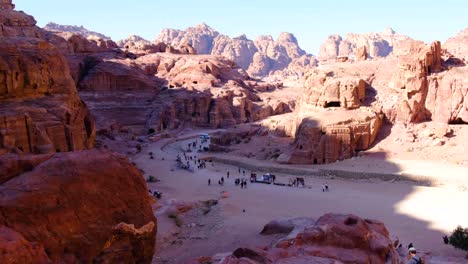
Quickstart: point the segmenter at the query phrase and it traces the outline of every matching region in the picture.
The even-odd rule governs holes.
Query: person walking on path
[[[208,179],[208,185],[211,185],[211,179]]]

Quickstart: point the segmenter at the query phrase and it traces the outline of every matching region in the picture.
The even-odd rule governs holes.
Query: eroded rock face
[[[450,53],[456,57],[464,61],[465,63],[468,62],[468,28],[465,28],[456,35],[448,39],[447,40],[443,45],[443,49],[445,49]]]
[[[155,41],[155,43],[162,42],[167,43],[172,46],[177,47],[185,42],[193,46],[198,54],[204,54],[221,55],[233,61],[252,76],[261,77],[267,76],[275,71],[284,70],[295,60],[307,55],[309,59],[301,59],[302,64],[313,65],[315,61],[309,58],[313,55],[307,54],[299,46],[296,38],[290,33],[282,32],[276,41],[270,36],[260,36],[254,41],[247,39],[245,35],[233,38],[223,35],[205,24],[202,24],[195,27],[191,27],[183,31],[179,30],[167,29],[163,30]],[[300,73],[292,72],[298,67],[292,67],[287,71],[282,74],[300,75]]]
[[[103,34],[93,31],[87,29],[82,26],[62,25],[61,25],[54,23],[49,23],[44,26],[44,30],[55,32],[68,32],[78,34],[86,38],[90,37],[102,39],[106,40],[110,40],[111,38]]]
[[[101,150],[84,151],[55,154],[54,156],[30,169],[31,171],[21,173],[0,185],[0,226],[5,226],[24,237],[27,241],[43,248],[52,262],[81,263],[107,263],[119,256],[125,255],[125,259],[137,263],[150,263],[153,254],[156,230],[156,220],[152,212],[147,189],[141,173],[124,157]],[[125,252],[121,253],[119,249],[125,248]],[[122,186],[127,186],[123,191]]]
[[[203,23],[194,27],[189,27],[184,31],[172,29],[163,29],[157,38],[156,37],[155,43],[163,42],[171,45],[172,46],[177,47],[184,43],[189,43],[200,54],[211,54],[211,50],[213,49],[213,40],[220,34],[216,30]]]
[[[387,263],[398,264],[402,262],[389,237],[389,233],[384,224],[375,220],[363,219],[354,215],[326,214],[318,219],[316,223],[309,226],[302,232],[291,238],[285,239],[279,242],[274,246],[261,249],[241,248],[236,249],[232,254],[223,258],[218,263],[226,264],[255,263],[294,263],[298,264],[305,263],[354,263],[358,264],[375,263]]]
[[[95,136],[94,121],[86,106],[79,97],[70,74],[66,60],[55,47],[42,38],[45,34],[41,29],[35,27],[35,21],[32,17],[20,12],[8,9],[1,9],[2,20],[0,20],[3,36],[0,41],[0,154],[15,150],[36,153],[46,153],[58,151],[68,151],[86,149],[93,146]]]
[[[441,49],[440,42],[437,41],[428,46],[420,42],[413,42],[410,48],[410,53],[404,56],[400,56],[398,60],[398,69],[394,74],[390,86],[395,89],[404,89],[404,96],[397,109],[397,121],[405,123],[413,122],[415,123],[423,121],[427,119],[427,115],[425,107],[425,103],[428,91],[428,81],[427,77],[432,73],[441,71]]]
[[[366,84],[364,80],[357,78],[347,77],[349,78],[333,78],[333,72],[326,72],[314,71],[305,77],[305,91],[303,96],[301,99],[301,103],[322,107],[337,106],[349,109],[359,108],[365,97]]]
[[[284,130],[285,135],[293,137],[294,141],[292,146],[289,152],[283,153],[278,157],[277,161],[281,163],[304,164],[324,164],[346,159],[353,157],[357,151],[368,149],[374,141],[381,126],[383,121],[382,116],[366,108],[353,110],[335,109],[330,111],[318,110],[314,110],[307,112],[302,112],[302,114],[289,122],[285,127],[293,127]],[[284,129],[284,124],[278,125],[276,129]],[[281,131],[275,133],[281,135]]]
[[[407,42],[411,42],[413,40],[407,36],[395,33],[390,27],[384,31],[379,33],[358,34],[350,33],[343,39],[340,35],[332,35],[321,45],[318,58],[323,61],[332,60],[339,56],[355,57],[358,60],[362,59],[362,47],[364,47],[371,58],[384,57],[391,55],[399,55],[401,52],[402,46],[405,46]]]
[[[45,252],[43,247],[28,241],[19,233],[5,226],[0,225],[0,262],[4,264],[44,264],[51,263]]]
[[[223,35],[218,35],[213,41],[213,47],[210,54],[216,55],[220,55],[232,60],[243,69],[248,69],[253,59],[254,55],[258,50],[253,41],[250,40],[244,35],[231,39],[230,37]]]
[[[449,71],[440,73],[435,76],[430,76],[428,79],[428,90],[425,102],[425,107],[428,111],[428,118],[434,121],[446,123],[452,123],[457,124],[468,123],[468,66],[451,68]]]

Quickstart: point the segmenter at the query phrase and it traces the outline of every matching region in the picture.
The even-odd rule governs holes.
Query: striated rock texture
[[[1,9],[0,24],[2,28],[0,42],[0,154],[15,150],[37,153],[46,153],[58,151],[68,151],[86,149],[93,146],[95,136],[94,121],[86,106],[79,97],[70,74],[66,60],[55,47],[43,39],[44,32],[35,26],[35,19],[23,13],[8,9]]]
[[[333,60],[339,56],[355,57],[358,60],[362,60],[362,51],[363,47],[371,58],[384,57],[391,55],[398,55],[403,46],[408,42],[413,40],[407,36],[395,33],[390,27],[384,31],[379,33],[374,33],[360,34],[350,33],[344,38],[338,35],[330,35],[328,38],[320,47],[318,58],[320,61]]]
[[[266,263],[270,264],[281,263],[294,263],[298,264],[307,263],[353,263],[357,264],[378,263],[385,263],[398,264],[403,263],[399,256],[390,239],[388,231],[383,223],[375,220],[363,219],[354,215],[326,214],[318,219],[316,223],[307,227],[304,231],[291,238],[284,239],[272,247],[266,247],[261,249],[241,248],[236,249],[231,255],[225,257],[218,263],[227,264],[254,263]]]
[[[51,261],[55,263],[109,263],[123,255],[130,263],[150,263],[153,255],[156,229],[156,220],[152,211],[144,180],[140,172],[124,157],[101,150],[84,151],[56,154],[52,157],[7,181],[0,184],[0,226],[5,226],[24,237],[30,243],[34,243],[38,249],[43,248]],[[120,251],[125,248],[125,252]]]
[[[154,43],[162,42],[167,43],[172,46],[177,47],[184,43],[188,43],[194,47],[198,54],[204,54],[221,55],[233,61],[252,76],[261,77],[267,76],[274,71],[286,69],[294,61],[302,57],[307,55],[309,59],[302,59],[301,62],[307,66],[311,64],[314,65],[315,61],[303,50],[299,46],[296,38],[290,33],[281,33],[276,41],[270,36],[260,36],[254,41],[250,40],[244,35],[235,38],[231,38],[218,32],[205,24],[201,24],[197,26],[188,28],[184,31],[171,29],[164,29],[159,35]],[[292,71],[297,68],[292,67],[287,71],[282,74],[301,75]]]

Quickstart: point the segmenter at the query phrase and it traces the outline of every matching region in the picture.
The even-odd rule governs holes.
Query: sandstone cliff
[[[233,61],[253,76],[258,77],[264,77],[275,71],[285,69],[295,60],[297,60],[307,54],[299,46],[296,38],[290,33],[281,33],[279,37],[275,40],[270,36],[260,36],[254,41],[247,39],[245,35],[233,38],[221,34],[205,24],[201,24],[197,26],[188,28],[184,31],[171,29],[164,29],[155,40],[155,43],[162,42],[167,43],[175,47],[179,46],[183,43],[188,43],[193,46],[199,54],[206,54],[221,55]],[[305,65],[314,64],[314,60],[301,60]],[[291,67],[290,72],[295,69]],[[286,71],[284,74],[290,73]],[[295,75],[295,73],[290,74]]]
[[[156,230],[156,220],[152,212],[146,186],[141,173],[125,158],[109,152],[88,149],[93,147],[96,132],[94,120],[85,103],[80,99],[66,59],[62,54],[69,55],[96,47],[101,50],[108,50],[113,48],[88,40],[76,39],[70,42],[36,27],[34,17],[15,11],[11,0],[1,0],[0,5],[0,211],[0,263],[109,263],[118,260],[127,263],[150,263],[153,256]],[[121,183],[131,188],[122,190]],[[49,40],[60,45],[55,47]]]
[[[468,62],[468,28],[465,28],[456,35],[446,40],[447,41],[443,44],[443,48],[456,57],[464,61],[465,63]]]
[[[318,56],[319,60],[333,60],[339,56],[356,57],[362,58],[362,56],[355,56],[363,53],[362,50],[365,46],[366,51],[371,58],[380,57],[385,57],[391,55],[396,55],[400,54],[401,46],[407,42],[412,40],[410,37],[396,33],[391,28],[387,28],[385,31],[378,33],[374,33],[360,34],[350,33],[344,38],[338,35],[330,35],[326,41],[320,46],[319,54]]]
[[[1,10],[2,16],[0,23],[2,29],[0,43],[0,96],[0,154],[15,150],[37,153],[42,153],[78,150],[89,148],[93,146],[95,134],[94,129],[94,121],[85,104],[79,97],[69,73],[69,69],[65,59],[55,47],[40,37],[44,35],[43,31],[35,26],[35,21],[32,17],[8,8]]]

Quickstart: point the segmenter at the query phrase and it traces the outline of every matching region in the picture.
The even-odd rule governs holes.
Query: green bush
[[[458,226],[453,232],[449,238],[449,243],[456,248],[462,249],[463,250],[468,251],[468,228],[463,228],[460,226]]]
[[[155,129],[154,128],[150,128],[148,131],[148,134],[154,134],[155,133]]]

